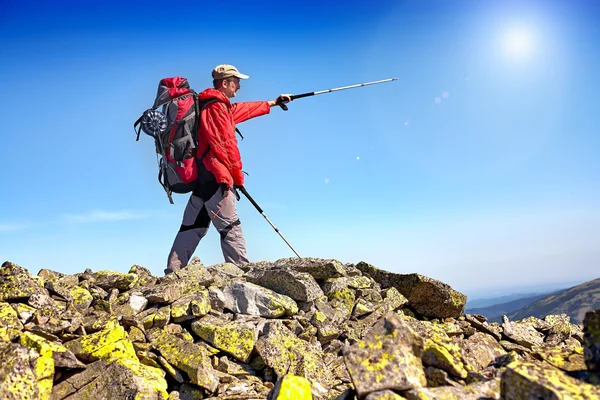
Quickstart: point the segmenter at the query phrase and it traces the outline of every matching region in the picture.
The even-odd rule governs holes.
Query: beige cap
[[[224,79],[230,77],[236,77],[240,79],[248,79],[249,77],[248,75],[242,74],[237,70],[237,68],[232,65],[221,64],[217,66],[213,69],[212,74],[213,79]]]

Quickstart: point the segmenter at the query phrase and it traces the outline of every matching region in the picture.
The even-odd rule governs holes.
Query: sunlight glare
[[[529,30],[520,28],[521,29],[512,29],[504,33],[502,41],[504,52],[510,57],[516,59],[521,59],[526,58],[533,52],[533,38],[531,33]]]

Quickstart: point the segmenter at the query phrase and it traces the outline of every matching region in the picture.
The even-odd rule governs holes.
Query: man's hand
[[[285,104],[291,101],[292,101],[292,95],[288,94],[283,94],[279,96],[278,97],[277,99],[268,101],[268,103],[270,107],[277,106],[280,104]]]

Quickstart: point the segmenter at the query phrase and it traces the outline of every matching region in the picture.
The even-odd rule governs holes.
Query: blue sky
[[[156,179],[157,166],[151,138],[143,135],[136,143],[132,123],[153,101],[160,78],[185,75],[197,92],[211,85],[210,71],[216,64],[231,63],[252,77],[243,83],[236,101],[268,100],[282,93],[303,93],[398,76],[399,81],[301,99],[291,103],[288,112],[273,108],[271,114],[238,125],[246,138],[240,143],[248,191],[301,255],[369,263],[397,273],[417,272],[443,281],[476,298],[534,285],[569,285],[598,277],[600,254],[600,177],[598,111],[600,48],[600,5],[594,1],[359,1],[248,3],[189,3],[176,9],[163,2],[15,2],[0,2],[0,107],[5,168],[0,169],[3,192],[0,209],[0,259],[13,261],[34,272],[47,268],[67,273],[105,269],[124,271],[138,263],[161,275],[188,196],[178,194],[171,206]],[[238,206],[251,262],[292,256],[292,252],[248,201],[242,198]],[[222,261],[218,235],[213,228],[195,252],[208,265]]]

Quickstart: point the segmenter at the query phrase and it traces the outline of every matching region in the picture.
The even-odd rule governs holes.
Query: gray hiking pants
[[[185,209],[182,224],[176,236],[168,258],[165,274],[169,274],[186,266],[199,243],[202,238],[207,234],[211,221],[221,236],[221,247],[225,261],[239,265],[248,262],[246,254],[246,244],[243,236],[239,218],[236,211],[236,196],[233,189],[224,192],[219,188],[208,201],[203,201],[201,197],[192,194]]]

